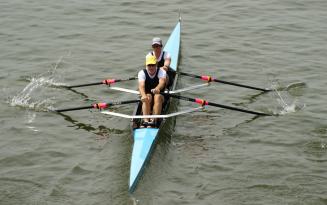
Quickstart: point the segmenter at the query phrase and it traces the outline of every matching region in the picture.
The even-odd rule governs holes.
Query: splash
[[[36,117],[36,113],[34,112],[27,111],[27,113],[25,117],[27,118],[26,121],[26,125],[27,123],[26,127],[31,130],[35,132],[39,132],[39,131],[36,127],[32,126],[32,124],[34,121]]]
[[[280,90],[281,86],[276,82],[275,81],[272,85],[272,89],[274,90],[274,93],[276,96],[278,104],[280,105],[282,109],[277,113],[274,114],[284,115],[289,113],[293,113],[304,108],[305,106],[305,104],[300,105],[297,99],[292,98],[287,92],[282,92],[289,89],[283,89],[282,91]],[[290,86],[286,87],[287,88]]]
[[[57,70],[60,64],[62,64],[63,60],[63,56],[61,56],[53,67],[45,73],[43,74],[41,74],[35,77],[30,77],[26,79],[28,80],[33,83],[33,82],[42,86],[57,87],[66,86],[66,84],[64,83],[62,83],[55,79],[61,78],[59,74],[58,75]]]
[[[280,91],[286,91],[291,92],[300,90],[305,87],[306,87],[306,83],[301,81],[293,82],[285,86],[281,85],[272,75],[272,77],[267,79],[270,83],[271,81],[271,85],[270,89]]]
[[[65,85],[57,82],[56,79],[58,76],[56,72],[59,66],[62,62],[63,58],[61,56],[52,69],[51,69],[45,73],[29,78],[29,84],[21,91],[15,96],[11,98],[10,103],[11,106],[17,106],[27,108],[36,111],[46,111],[53,110],[54,98],[53,96],[49,96],[50,94],[46,87],[56,86],[60,86]]]
[[[45,79],[43,78],[33,78],[33,79],[24,89],[11,99],[10,104],[12,106],[18,106],[36,110],[38,111],[42,111],[44,109],[40,109],[49,106],[50,105],[53,99],[49,98],[41,100],[33,100],[33,95],[36,95],[42,93],[42,89],[41,88]]]
[[[304,105],[303,107],[299,107],[296,103],[298,101],[294,100],[295,101],[290,104],[284,104],[286,102],[281,102],[280,98],[279,101],[279,102],[282,106],[283,105],[283,109],[281,110],[279,114],[284,115],[289,113],[293,113],[299,110],[303,109]]]
[[[56,81],[55,76],[45,76],[39,75],[41,76],[32,77],[28,78],[29,81],[33,83],[41,85],[41,86],[56,87],[66,86],[66,84],[65,83],[57,82]]]
[[[327,144],[325,143],[321,143],[321,148],[323,149],[327,149]]]

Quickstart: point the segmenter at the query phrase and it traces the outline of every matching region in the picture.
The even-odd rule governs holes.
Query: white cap
[[[154,39],[153,37],[152,44],[152,45],[159,44],[157,45],[162,45],[162,41],[159,37],[155,37]]]

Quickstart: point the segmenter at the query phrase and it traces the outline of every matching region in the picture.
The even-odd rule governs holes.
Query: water
[[[170,3],[146,1],[137,2],[131,1],[110,2],[102,1],[14,1],[0,1],[0,43],[1,129],[0,152],[0,204],[265,204],[327,204],[327,164],[326,71],[326,15],[327,3],[323,1],[209,1],[174,1]],[[233,111],[209,107],[203,112],[178,117],[169,121],[167,131],[162,134],[152,158],[134,194],[130,196],[127,191],[132,140],[128,120],[105,116],[95,110],[75,111],[60,115],[47,111],[52,109],[88,105],[93,102],[132,99],[136,96],[107,90],[104,86],[84,87],[72,92],[57,86],[93,82],[108,78],[126,78],[137,73],[143,64],[145,54],[149,51],[151,39],[158,35],[165,41],[177,21],[179,8],[182,13],[182,43],[180,71],[212,75],[224,80],[265,88],[274,88],[274,92],[262,94],[256,91],[214,83],[210,87],[185,93],[186,96],[202,97],[210,101],[257,111],[278,114],[278,117],[258,117]],[[183,76],[178,83],[180,88],[202,82]],[[131,113],[134,107],[127,105],[112,109],[118,112]],[[178,109],[186,109],[193,105],[187,102],[179,102]],[[135,81],[118,85],[127,88],[135,88]]]

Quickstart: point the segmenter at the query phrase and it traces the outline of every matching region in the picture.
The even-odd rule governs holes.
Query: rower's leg
[[[161,113],[164,100],[164,99],[163,95],[159,94],[156,94],[154,97],[153,113],[155,115],[160,115]],[[152,121],[154,122],[155,128],[158,124],[158,120],[160,119],[154,118],[156,119],[152,119]]]
[[[154,96],[154,100],[153,113],[155,115],[160,115],[161,113],[162,107],[163,101],[164,103],[164,99],[163,95],[159,94],[155,94]]]
[[[151,113],[151,108],[152,100],[153,102],[152,96],[151,94],[147,94],[148,98],[148,99],[143,102],[142,105],[142,109],[143,115],[150,115]],[[150,120],[147,118],[145,118],[144,121],[147,122]]]

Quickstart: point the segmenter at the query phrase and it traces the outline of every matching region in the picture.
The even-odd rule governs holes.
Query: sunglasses
[[[161,45],[155,44],[151,46],[153,47],[151,48],[155,48],[162,47]]]

